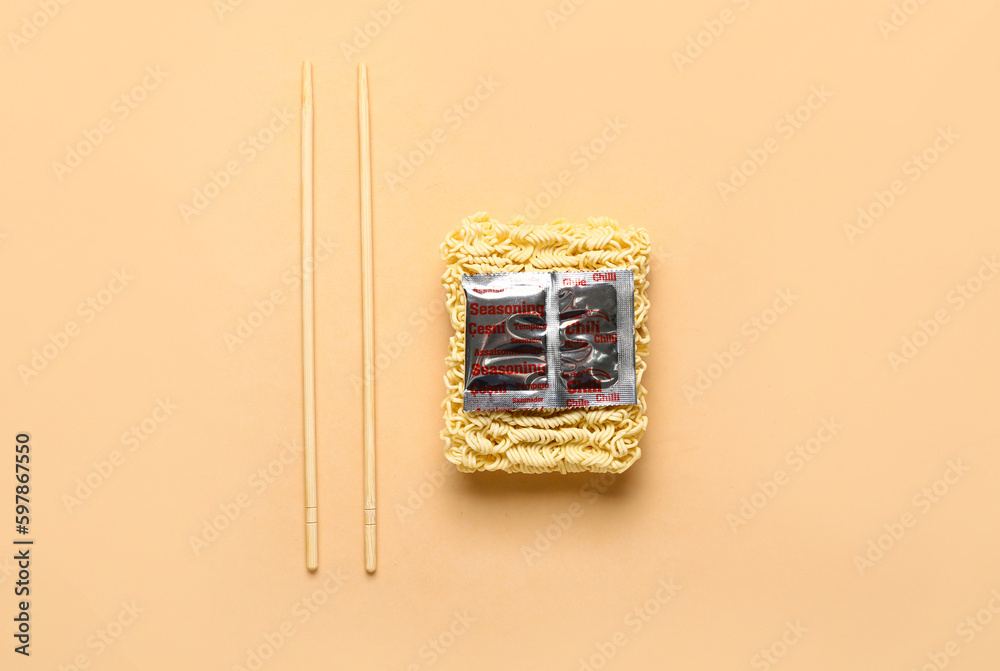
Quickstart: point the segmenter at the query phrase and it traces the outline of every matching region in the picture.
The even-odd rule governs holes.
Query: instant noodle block
[[[622,473],[640,456],[639,441],[647,426],[645,392],[641,384],[649,338],[646,322],[649,305],[646,295],[650,242],[645,229],[622,226],[608,218],[592,218],[583,223],[570,223],[560,219],[544,225],[527,224],[519,219],[503,225],[482,212],[464,220],[440,247],[447,266],[443,279],[448,310],[455,333],[451,338],[445,378],[446,396],[443,405],[445,427],[442,432],[446,458],[464,472],[496,471],[532,473],[561,472]],[[563,408],[474,411],[464,410],[466,370],[466,293],[463,289],[463,275],[600,271],[611,269],[631,271],[634,284],[634,348],[636,395],[634,404]],[[559,310],[570,309],[571,294],[564,292]]]

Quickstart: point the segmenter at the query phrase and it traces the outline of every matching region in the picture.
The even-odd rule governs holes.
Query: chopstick
[[[302,336],[304,427],[305,525],[306,549],[306,567],[312,571],[318,569],[318,514],[316,446],[315,365],[313,256],[313,99],[311,62],[304,60],[302,70],[301,156],[302,270]]]
[[[362,274],[362,305],[363,395],[364,487],[364,527],[365,569],[372,574],[376,568],[375,438],[374,389],[373,266],[371,168],[368,83],[366,64],[360,63],[358,73],[358,109],[360,156],[360,195],[362,254],[361,258]]]

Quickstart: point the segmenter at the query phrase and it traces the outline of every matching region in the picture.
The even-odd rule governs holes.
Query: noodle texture
[[[442,280],[446,291],[446,305],[455,333],[451,338],[445,378],[446,396],[443,403],[445,455],[461,472],[502,471],[513,473],[579,472],[622,473],[640,456],[639,441],[647,426],[645,392],[641,382],[649,340],[646,322],[649,305],[646,295],[650,245],[647,230],[621,226],[609,218],[592,218],[583,223],[570,223],[560,219],[544,225],[525,224],[521,218],[505,225],[489,218],[486,212],[468,218],[442,243],[441,252],[447,266]],[[636,405],[573,409],[478,412],[463,411],[466,303],[462,283],[462,274],[532,271],[589,271],[626,267],[634,272],[635,350],[638,401]]]

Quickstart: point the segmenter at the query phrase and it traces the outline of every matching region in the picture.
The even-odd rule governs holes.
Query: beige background
[[[946,658],[955,670],[995,670],[1000,654],[995,588],[1000,587],[996,426],[1000,282],[980,259],[1000,252],[996,210],[998,3],[990,0],[825,3],[723,0],[676,3],[546,2],[263,2],[69,2],[10,0],[0,11],[3,80],[2,354],[3,546],[13,540],[13,439],[30,431],[33,448],[33,656],[14,655],[12,561],[0,561],[2,668],[190,669],[741,669],[913,669]],[[640,462],[612,484],[581,477],[458,475],[445,464],[438,435],[448,323],[441,311],[439,242],[465,216],[484,209],[504,221],[539,204],[538,220],[606,215],[648,228],[653,242],[649,425]],[[330,241],[317,270],[321,571],[308,575],[303,561],[298,263],[299,72],[304,57],[315,62],[317,238]],[[360,410],[359,263],[355,68],[361,58],[371,66],[377,277],[378,399],[379,571],[363,573]],[[180,210],[229,163],[239,170],[199,214],[185,218]],[[844,228],[897,181],[893,205],[852,241]],[[768,161],[723,200],[718,184],[766,145]],[[70,172],[53,166],[104,123],[103,140]],[[937,313],[943,321],[903,365],[890,359]],[[434,151],[400,183],[388,175],[429,139]],[[933,145],[940,129],[952,135],[926,172],[909,161]],[[781,290],[796,296],[780,316],[768,312]],[[842,426],[830,440],[809,442],[831,418]],[[779,121],[811,100],[798,129]],[[821,448],[808,462],[796,460],[795,446]],[[375,36],[344,56],[365,25]],[[246,138],[259,135],[261,148],[251,160]]]

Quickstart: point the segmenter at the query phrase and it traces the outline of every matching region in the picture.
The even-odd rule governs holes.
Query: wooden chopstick
[[[304,427],[306,567],[312,571],[318,569],[318,516],[316,440],[315,371],[313,252],[313,95],[311,62],[305,61],[302,68],[301,156],[302,290],[302,336]]]
[[[363,428],[364,454],[364,526],[365,570],[371,574],[376,568],[375,431],[374,355],[373,268],[372,197],[368,82],[366,64],[360,63],[358,73],[358,110],[360,153],[361,232],[362,246],[361,264],[362,270]]]

